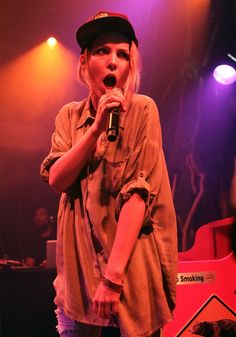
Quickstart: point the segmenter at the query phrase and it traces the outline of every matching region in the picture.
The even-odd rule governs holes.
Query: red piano
[[[179,253],[179,257],[177,281],[177,303],[174,315],[174,320],[167,324],[164,329],[164,337],[185,337],[204,336],[203,332],[195,334],[194,330],[202,328],[198,322],[209,322],[214,325],[215,331],[222,329],[222,324],[231,323],[230,329],[236,328],[236,320],[235,316],[236,308],[236,259],[231,250],[232,225],[234,219],[231,217],[209,223],[200,227],[196,233],[195,242],[192,248],[187,251]],[[213,336],[218,336],[216,332]]]

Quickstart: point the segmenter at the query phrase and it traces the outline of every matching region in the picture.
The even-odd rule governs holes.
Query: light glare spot
[[[54,48],[56,46],[57,42],[57,40],[53,37],[49,37],[51,38],[48,38],[47,42],[50,48]]]
[[[220,65],[216,67],[213,73],[213,75],[216,81],[224,85],[229,85],[235,82],[236,80],[236,70],[231,66],[227,65],[223,64],[225,65]]]

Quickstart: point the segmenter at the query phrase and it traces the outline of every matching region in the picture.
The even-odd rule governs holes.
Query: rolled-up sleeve
[[[163,171],[163,161],[164,159],[162,147],[162,139],[158,111],[156,105],[153,100],[150,99],[146,105],[142,120],[140,120],[141,127],[139,132],[137,135],[137,139],[134,150],[127,163],[124,175],[124,184],[117,197],[116,214],[118,216],[123,204],[128,200],[133,193],[139,193],[144,200],[148,209],[154,197],[157,196],[160,188]]]

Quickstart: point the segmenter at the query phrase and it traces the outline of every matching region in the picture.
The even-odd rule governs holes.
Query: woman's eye
[[[124,51],[120,51],[118,54],[118,56],[124,59],[129,60],[130,58],[128,53]]]
[[[95,52],[96,54],[101,55],[107,54],[107,52],[106,48],[98,48]]]

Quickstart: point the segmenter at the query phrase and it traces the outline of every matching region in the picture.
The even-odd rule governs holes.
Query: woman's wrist
[[[107,288],[110,290],[111,290],[117,293],[121,293],[121,292],[123,289],[123,282],[119,283],[114,282],[108,278],[105,274],[103,274],[101,280],[102,284]]]
[[[118,262],[114,269],[114,265],[111,266],[111,265],[108,260],[108,263],[106,267],[106,269],[104,273],[105,276],[112,281],[119,284],[123,282],[123,278],[124,270],[122,266],[119,267],[119,266]]]
[[[100,135],[101,133],[101,132],[98,127],[97,127],[95,123],[94,122],[90,128],[90,132],[93,137],[97,139]]]

